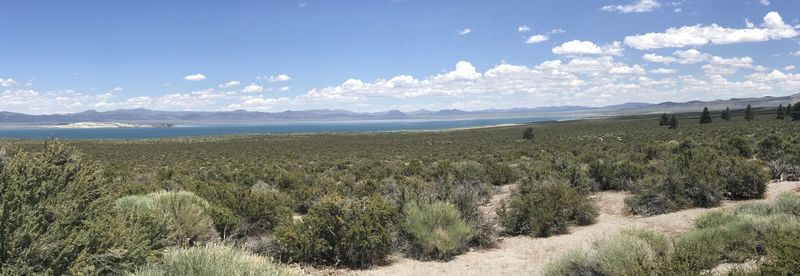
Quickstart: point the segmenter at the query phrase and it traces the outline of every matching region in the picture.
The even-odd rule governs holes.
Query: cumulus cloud
[[[251,83],[251,84],[243,88],[242,91],[244,93],[260,93],[264,91],[264,87],[258,85],[254,83]]]
[[[206,76],[202,74],[191,74],[193,75],[188,75],[184,77],[184,80],[191,81],[201,81],[206,79]]]
[[[656,74],[672,74],[676,72],[677,71],[673,69],[663,68],[658,68],[656,69],[650,70],[649,73]]]
[[[465,29],[461,29],[457,30],[457,34],[460,35],[466,35],[472,32],[473,31],[469,28],[463,28]]]
[[[796,66],[794,65],[787,65],[789,66],[785,66],[784,69],[784,70],[789,71],[796,69]]]
[[[235,80],[222,84],[221,84],[217,87],[222,88],[230,88],[238,86],[241,84],[240,81]]]
[[[563,43],[563,44],[552,49],[553,54],[566,55],[608,55],[617,56],[622,55],[622,47],[620,42],[616,41],[611,44],[607,45],[601,47],[590,41],[573,40]]]
[[[273,109],[277,105],[284,104],[290,101],[290,99],[286,97],[274,98],[268,98],[260,95],[258,96],[244,96],[241,103],[232,104],[228,105],[225,109],[230,110],[238,110],[242,109],[247,110],[263,111],[267,111]]]
[[[12,86],[16,84],[16,82],[15,80],[10,78],[6,79],[0,78],[0,86],[4,87],[8,87]]]
[[[528,26],[524,25],[520,26],[518,26],[518,32],[527,32],[531,30]]]
[[[667,64],[677,62],[677,58],[667,56],[663,56],[651,53],[649,53],[643,55],[642,59],[646,61],[657,63],[665,63]]]
[[[672,54],[679,57],[679,63],[684,64],[693,64],[703,62],[708,60],[712,56],[709,54],[703,53],[695,49],[684,50],[686,51],[678,50]]]
[[[545,35],[538,34],[536,35],[530,36],[526,41],[527,44],[534,44],[542,42],[549,40],[549,37]]]
[[[661,33],[649,33],[642,35],[627,36],[624,40],[625,44],[631,47],[641,50],[663,48],[672,48],[697,47],[709,44],[726,44],[750,42],[759,42],[771,40],[776,40],[795,37],[798,33],[792,26],[785,23],[777,12],[769,12],[764,17],[760,28],[746,28],[742,29],[722,27],[716,24],[705,26],[701,25],[685,26],[678,28],[670,28]]]
[[[760,0],[760,3],[765,6],[769,6],[770,5],[770,1],[768,0]]]
[[[603,6],[602,9],[604,11],[608,11],[626,13],[635,13],[650,12],[660,7],[662,5],[658,1],[654,0],[639,0],[639,1],[626,5],[611,5]]]

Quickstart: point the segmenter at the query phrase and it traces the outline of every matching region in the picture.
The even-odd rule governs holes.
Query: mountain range
[[[553,106],[530,108],[492,109],[466,111],[457,109],[431,110],[420,110],[409,112],[394,110],[367,113],[336,109],[323,109],[296,111],[263,112],[239,110],[233,111],[159,111],[147,109],[121,109],[101,112],[90,110],[76,113],[37,115],[9,112],[0,112],[0,125],[25,125],[30,126],[74,123],[79,122],[115,122],[138,123],[202,124],[248,124],[307,121],[377,120],[424,119],[445,119],[552,116],[585,117],[640,114],[668,112],[683,112],[700,111],[704,106],[712,110],[721,110],[727,107],[734,109],[743,109],[749,104],[755,107],[775,107],[781,104],[800,102],[800,94],[776,97],[770,96],[755,98],[734,98],[726,100],[649,103],[635,102],[599,107],[575,106]]]

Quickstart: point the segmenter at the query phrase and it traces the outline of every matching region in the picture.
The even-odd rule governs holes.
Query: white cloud
[[[770,4],[769,0],[760,0],[760,3],[765,6],[769,6]]]
[[[473,31],[469,28],[465,28],[463,29],[457,30],[457,34],[460,35],[466,35],[472,32]]]
[[[260,77],[262,76],[256,77],[257,80],[265,80],[269,82],[284,82],[292,80],[293,79],[289,76],[285,74],[280,74],[278,75]]]
[[[298,2],[298,6],[299,8],[303,8],[307,6],[307,3],[303,2],[299,3]]]
[[[614,11],[624,13],[633,13],[650,12],[660,7],[662,5],[658,1],[654,0],[640,0],[634,3],[626,5],[610,5],[602,7],[602,10],[607,11]]]
[[[290,87],[288,86],[282,86],[284,87],[280,87],[278,90],[282,92],[285,92],[290,90]]]
[[[798,50],[798,51],[790,53],[790,55],[796,56],[800,56],[800,50]]]
[[[242,91],[244,93],[260,93],[264,91],[264,88],[254,83],[251,84],[243,88]]]
[[[549,40],[549,39],[550,38],[545,35],[538,34],[536,35],[530,36],[526,41],[527,44],[534,44],[542,42]]]
[[[589,41],[572,40],[552,49],[553,54],[566,55],[611,55],[618,56],[622,54],[622,50],[621,43],[616,41],[611,44],[601,47]]]
[[[565,33],[565,30],[564,30],[560,28],[555,28],[557,29],[553,29],[548,33],[553,34],[558,34]]]
[[[4,79],[0,78],[0,86],[5,87],[9,87],[16,84],[16,82],[15,80],[10,78],[6,79]]]
[[[745,18],[745,24],[747,28],[755,28],[755,24],[751,22],[748,18]]]
[[[750,42],[758,42],[770,40],[776,40],[794,37],[799,33],[791,26],[783,22],[781,16],[776,12],[770,12],[765,15],[761,28],[747,28],[743,29],[727,28],[714,24],[707,26],[699,25],[689,26],[685,26],[678,28],[670,28],[662,33],[649,33],[642,35],[627,36],[624,40],[625,44],[631,47],[642,50],[646,49],[669,48],[697,47],[709,44],[726,44]]]
[[[217,87],[222,88],[230,88],[238,86],[241,84],[240,81],[235,80],[222,84],[221,84]]]
[[[681,13],[683,11],[682,8],[676,8],[672,11],[674,11],[674,13]]]
[[[650,70],[649,73],[656,74],[672,74],[676,72],[677,71],[673,69],[663,68],[658,68],[656,69]]]
[[[518,32],[527,32],[531,30],[528,26],[524,25],[518,27]]]
[[[474,80],[481,77],[481,73],[477,72],[476,68],[469,62],[465,61],[459,61],[456,65],[456,69],[453,71],[435,76],[433,80],[447,81],[470,80]],[[403,81],[408,81],[408,79],[404,77]]]
[[[665,56],[661,56],[656,54],[650,53],[643,55],[642,59],[646,61],[657,63],[665,63],[667,64],[677,62],[677,59],[673,57]]]
[[[789,66],[785,66],[784,69],[784,70],[789,71],[796,69],[796,66],[794,65],[787,65]]]
[[[242,109],[246,110],[265,111],[273,109],[276,105],[285,104],[289,102],[290,98],[285,97],[275,98],[267,98],[260,95],[258,96],[248,96],[242,97],[242,102],[228,105],[225,109],[230,110],[238,110]]]
[[[207,79],[205,78],[207,77],[202,74],[194,74],[192,75],[188,75],[184,77],[185,80],[190,81],[201,81]]]
[[[706,61],[710,59],[711,55],[704,53],[702,53],[695,49],[691,49],[683,51],[681,50],[677,50],[672,54],[679,57],[679,63],[684,64],[693,64]]]
[[[706,64],[701,67],[707,75],[728,75],[736,73],[740,68],[753,68],[753,62],[752,58],[748,57],[742,57],[724,58],[716,56],[712,56],[708,64]]]

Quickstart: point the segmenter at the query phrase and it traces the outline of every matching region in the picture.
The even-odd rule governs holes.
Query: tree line
[[[791,119],[792,121],[796,121],[800,120],[800,102],[798,102],[793,105],[790,103],[785,107],[781,104],[778,106],[776,114],[776,119],[781,120]],[[678,127],[678,121],[673,113],[670,117],[670,115],[663,113],[658,124],[661,126],[669,126],[670,129],[674,129]],[[707,107],[704,107],[701,113],[699,121],[700,124],[708,124],[712,123],[712,117],[711,113]],[[748,104],[745,109],[744,114],[744,120],[751,121],[755,119],[755,114],[750,104]],[[729,107],[727,107],[719,115],[722,120],[729,121],[732,119],[732,113]]]

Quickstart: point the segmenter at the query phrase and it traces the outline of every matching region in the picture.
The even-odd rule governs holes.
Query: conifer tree
[[[531,127],[529,127],[525,129],[523,133],[523,139],[526,140],[532,140],[533,138],[533,128]]]
[[[677,129],[678,127],[678,122],[675,116],[676,115],[672,115],[672,116],[670,120],[669,129]]]
[[[728,121],[731,119],[731,113],[729,107],[725,107],[727,108],[721,113],[721,119]]]
[[[776,119],[780,120],[784,120],[785,118],[785,112],[783,107],[782,104],[780,104],[777,110],[777,112]]]
[[[793,121],[797,121],[800,120],[800,101],[794,104],[792,110],[788,112],[791,116]]]
[[[668,125],[669,123],[669,118],[667,114],[665,113],[663,113],[660,119],[659,125],[661,126]]]
[[[745,111],[745,116],[744,116],[747,121],[751,121],[755,118],[755,114],[753,112],[750,104],[748,104]]]
[[[710,113],[707,107],[704,107],[704,108],[700,117],[700,124],[709,124],[712,122],[712,118]]]

